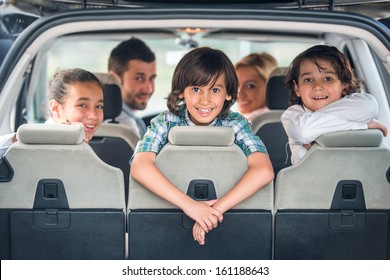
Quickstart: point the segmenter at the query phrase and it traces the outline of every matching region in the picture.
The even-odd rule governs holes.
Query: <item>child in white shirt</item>
[[[323,134],[337,131],[374,128],[380,129],[385,137],[387,133],[387,128],[375,119],[378,115],[378,105],[376,99],[368,93],[357,93],[359,86],[347,58],[335,47],[323,45],[317,45],[303,52],[294,59],[286,75],[286,85],[290,91],[290,107],[283,113],[281,120],[289,139],[289,143],[292,154],[291,163],[296,163],[304,156],[316,138]]]

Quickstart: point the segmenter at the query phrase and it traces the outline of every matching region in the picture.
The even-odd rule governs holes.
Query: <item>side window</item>
[[[33,70],[32,77],[30,84],[29,96],[26,101],[26,110],[27,108],[26,116],[28,123],[44,123],[50,116],[48,105],[48,98],[47,89],[49,77],[47,73],[47,66],[46,57],[39,65],[35,65]]]
[[[380,75],[383,85],[385,89],[387,100],[390,105],[390,64],[389,62],[385,64],[376,54],[375,52],[372,52],[376,64],[378,68],[378,71]]]
[[[358,73],[357,73],[355,64],[350,51],[346,45],[342,50],[342,51],[348,59],[351,66],[360,83],[360,91],[362,92],[367,92],[364,80],[362,80],[359,76],[358,78]]]

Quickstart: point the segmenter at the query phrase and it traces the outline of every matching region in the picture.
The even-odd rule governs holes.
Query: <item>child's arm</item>
[[[181,209],[190,217],[198,223],[204,231],[210,230],[218,225],[218,221],[221,222],[223,218],[222,214],[220,211],[209,206],[205,203],[194,200],[178,189],[160,172],[155,163],[156,153],[152,152],[140,152],[135,155],[131,167],[131,176],[140,183],[152,192],[175,205]],[[214,203],[214,200],[208,203]]]
[[[318,111],[314,112],[307,111],[300,105],[293,105],[284,112],[281,118],[282,123],[287,135],[288,135],[290,143],[302,145],[311,143],[313,141],[321,135],[332,132],[355,129],[367,129],[367,123],[350,121],[338,117],[330,114],[322,113]]]
[[[8,149],[13,143],[17,141],[16,134],[17,133],[13,133],[1,136],[0,137],[0,157],[1,157],[5,154]]]
[[[366,93],[353,93],[342,98],[332,103],[317,111],[323,114],[329,114],[348,121],[368,123],[373,119],[377,117],[379,112],[377,101],[373,95]]]
[[[301,105],[294,105],[288,108],[282,115],[281,120],[288,136],[291,144],[297,144],[301,145],[310,143],[322,134],[339,131],[357,129],[368,129],[367,124],[377,116],[378,112],[378,108],[376,100],[372,95],[362,93],[360,94],[354,94],[340,99],[317,111],[313,112],[309,110],[305,110]]]
[[[274,178],[274,173],[272,165],[268,155],[266,153],[258,152],[254,152],[247,157],[248,165],[248,169],[238,183],[227,193],[212,206],[217,209],[223,213],[239,203],[243,201],[255,193],[261,188],[271,182]]]
[[[243,201],[255,193],[261,188],[271,182],[274,178],[274,171],[268,155],[266,153],[254,152],[247,157],[248,165],[248,169],[238,183],[227,193],[214,204],[212,208],[218,209],[222,214],[234,206]],[[205,242],[205,232],[201,229],[200,225],[196,223],[193,228],[193,237],[202,246]]]

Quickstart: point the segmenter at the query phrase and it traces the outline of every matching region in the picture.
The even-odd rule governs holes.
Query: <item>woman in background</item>
[[[276,59],[271,55],[265,52],[260,53],[253,53],[246,56],[236,63],[235,67],[239,82],[238,97],[237,101],[239,110],[247,119],[251,121],[258,115],[269,110],[268,109],[265,103],[266,83],[271,73],[278,65]]]

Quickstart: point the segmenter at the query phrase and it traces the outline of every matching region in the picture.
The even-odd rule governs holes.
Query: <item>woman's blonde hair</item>
[[[261,52],[263,53],[253,53],[248,55],[244,57],[234,65],[236,70],[243,67],[251,67],[255,68],[259,75],[262,80],[267,81],[271,73],[274,69],[278,67],[278,65],[276,59],[271,55],[266,52]]]

